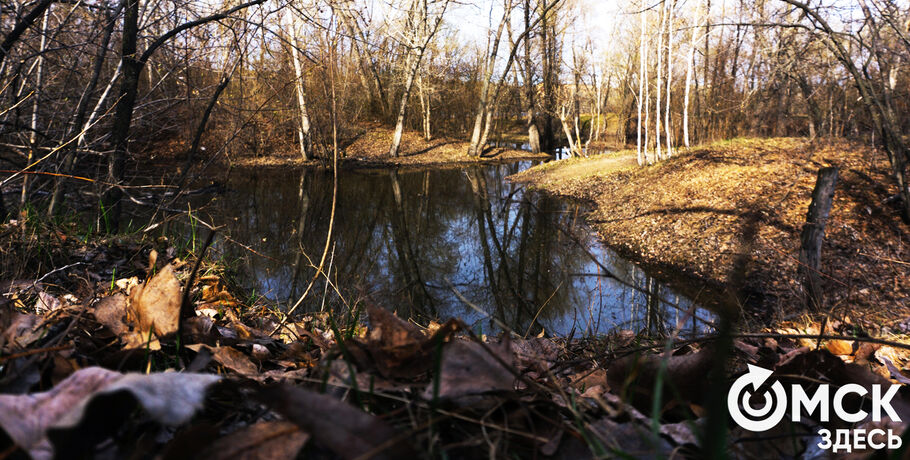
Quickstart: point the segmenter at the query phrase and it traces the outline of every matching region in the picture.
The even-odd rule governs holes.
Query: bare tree
[[[684,144],[686,148],[690,147],[689,122],[689,112],[691,84],[693,76],[696,41],[696,34],[698,29],[697,24],[701,17],[702,4],[699,0],[691,25],[689,47],[687,61],[687,68],[685,82],[683,116],[683,128]]]
[[[217,20],[224,19],[234,13],[255,5],[261,4],[266,0],[253,0],[223,11],[195,20],[186,22],[155,38],[143,52],[139,54],[138,45],[140,0],[124,0],[125,4],[123,24],[121,58],[122,76],[120,94],[117,102],[111,134],[112,153],[108,157],[107,181],[109,187],[102,197],[102,212],[107,223],[106,228],[111,231],[118,231],[121,214],[121,200],[123,193],[120,187],[122,183],[127,152],[127,147],[140,78],[146,64],[157,49],[182,32]]]
[[[892,168],[892,173],[898,185],[898,194],[901,200],[901,211],[904,222],[910,224],[910,187],[908,181],[907,163],[910,159],[910,151],[905,143],[893,108],[892,87],[883,81],[876,82],[868,76],[868,70],[860,71],[851,54],[842,42],[844,36],[853,43],[872,53],[883,72],[887,75],[888,63],[881,49],[876,46],[882,46],[879,34],[880,23],[867,6],[862,9],[871,32],[870,37],[871,41],[867,42],[861,36],[834,30],[818,11],[808,5],[797,0],[782,0],[800,10],[806,15],[813,29],[824,35],[827,43],[837,59],[849,72],[877,129],[881,136],[880,143],[887,154]]]
[[[307,107],[306,96],[305,82],[300,50],[300,44],[298,38],[301,26],[299,19],[296,14],[292,12],[289,16],[288,23],[290,30],[289,34],[291,60],[293,64],[295,79],[294,83],[297,100],[298,113],[300,122],[297,128],[299,146],[301,155],[305,162],[311,159],[310,147],[311,143],[310,128],[310,119]]]
[[[392,141],[388,154],[393,157],[398,156],[402,136],[409,98],[424,55],[429,44],[438,30],[446,10],[452,0],[412,0],[406,17],[404,30],[400,34],[400,41],[406,49],[405,72],[406,80],[400,100]]]

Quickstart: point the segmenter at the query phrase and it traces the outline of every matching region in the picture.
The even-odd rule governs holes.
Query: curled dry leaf
[[[825,348],[834,355],[845,356],[853,354],[853,343],[845,340],[835,339],[833,340],[829,340],[825,342]]]
[[[257,423],[236,431],[217,440],[197,457],[212,460],[248,460],[261,459],[280,460],[296,458],[300,450],[309,439],[309,435],[301,430],[297,425],[284,421],[271,421]]]
[[[337,456],[344,459],[352,459],[362,457],[378,459],[416,458],[416,455],[403,437],[399,436],[393,428],[381,419],[361,411],[343,402],[325,394],[316,393],[302,388],[285,385],[277,385],[261,389],[258,394],[259,399],[273,410],[283,415],[312,436],[313,441],[332,451]]]
[[[25,348],[40,338],[44,335],[44,329],[40,327],[41,322],[41,318],[36,315],[13,312],[7,327],[0,336],[0,349],[17,350]]]
[[[686,401],[699,401],[705,389],[704,381],[713,364],[713,349],[707,348],[694,353],[668,357],[659,355],[637,354],[620,359],[612,363],[607,370],[607,377],[610,388],[617,392],[628,391],[634,403],[650,404],[651,396],[661,367],[665,365],[663,377],[663,395],[677,395]]]
[[[215,347],[202,344],[187,345],[187,348],[197,352],[204,348],[211,352],[214,360],[226,368],[248,378],[254,378],[259,376],[258,368],[245,354],[229,346],[219,346]]]
[[[587,370],[569,377],[572,387],[583,392],[598,386],[604,389],[608,389],[609,385],[607,382],[607,374],[605,370],[598,368],[599,369]]]
[[[128,311],[138,324],[140,334],[147,338],[150,332],[159,338],[177,332],[181,301],[181,288],[171,265],[166,265],[153,277],[146,284],[138,286],[131,292]]]
[[[63,306],[63,303],[56,297],[44,291],[38,291],[38,298],[35,303],[34,310],[39,313],[44,313],[58,309]]]
[[[416,359],[422,352],[422,345],[428,338],[415,326],[399,318],[391,312],[381,307],[369,303],[367,309],[372,327],[367,338],[369,346],[367,348],[380,372],[387,377],[412,377],[427,370],[427,363],[421,359]]]
[[[516,380],[514,375],[495,358],[490,353],[494,353],[502,360],[507,363],[512,362],[512,357],[508,343],[494,344],[487,344],[488,352],[480,343],[457,340],[446,345],[443,349],[443,353],[439,381],[438,399],[450,400],[472,395],[478,395],[498,391],[512,391]],[[434,385],[432,382],[424,393],[424,398],[429,400],[433,398]]]
[[[181,300],[181,288],[171,265],[167,265],[145,284],[136,286],[131,291],[129,297],[117,293],[100,300],[94,308],[94,314],[97,320],[119,336],[127,349],[149,346],[153,350],[161,349],[158,340],[150,340],[152,336],[159,338],[177,332]]]
[[[0,395],[0,425],[14,442],[36,459],[51,459],[56,451],[76,455],[110,435],[122,420],[132,412],[137,403],[143,407],[148,415],[158,423],[175,426],[186,422],[202,406],[206,388],[220,378],[216,376],[190,373],[124,374],[96,367],[78,370],[48,392],[25,395]]]
[[[413,379],[428,372],[433,362],[432,358],[436,344],[443,343],[459,329],[459,322],[451,320],[437,327],[430,338],[416,326],[399,318],[390,311],[376,305],[368,304],[367,309],[370,319],[371,327],[365,339],[355,339],[348,342],[348,348],[361,368],[376,368],[384,378]]]
[[[887,357],[880,357],[880,359],[885,365],[890,374],[891,378],[905,385],[910,384],[910,378],[906,377]]]
[[[126,336],[130,331],[125,319],[128,298],[121,293],[116,293],[98,301],[94,307],[93,314],[98,321],[116,335],[122,337]]]
[[[539,338],[525,340],[515,340],[511,341],[511,348],[516,358],[517,365],[521,370],[530,369],[536,372],[541,373],[546,373],[556,360],[559,354],[559,347],[551,340]]]

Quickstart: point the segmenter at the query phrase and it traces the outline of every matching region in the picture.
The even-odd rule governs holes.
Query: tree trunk
[[[642,123],[642,113],[644,94],[645,81],[646,51],[646,14],[643,10],[641,13],[641,26],[639,50],[639,60],[638,77],[639,83],[637,103],[638,114],[637,119],[637,161],[639,166],[645,165],[646,149],[646,141],[643,146]]]
[[[823,285],[820,273],[821,250],[826,225],[831,209],[839,170],[833,167],[819,169],[817,180],[807,214],[806,221],[802,231],[799,255],[800,270],[807,295],[807,303],[813,310],[821,310],[823,306]]]
[[[527,103],[527,119],[528,139],[529,147],[532,153],[540,153],[540,136],[537,124],[537,120],[536,89],[533,83],[533,71],[531,61],[531,42],[529,38],[524,41],[524,56],[525,88]],[[530,16],[531,12],[530,0],[525,0],[524,9],[524,21],[526,30],[530,30],[531,26]]]
[[[361,71],[360,75],[365,88],[371,91],[370,98],[373,104],[379,111],[381,115],[385,118],[388,112],[387,98],[384,87],[375,66],[373,55],[362,29],[356,19],[350,16],[350,4],[346,3],[343,7],[339,8],[341,19],[351,36],[353,50],[360,65]],[[367,79],[367,72],[373,78]]]
[[[193,140],[177,184],[178,190],[183,187],[184,184],[200,147],[201,139],[206,127],[211,114],[220,96],[229,84],[233,70],[225,72],[209,101],[203,113],[194,135]]]
[[[808,109],[809,121],[808,125],[810,138],[814,139],[817,135],[818,129],[820,129],[823,123],[823,116],[817,102],[812,96],[813,92],[807,79],[801,75],[796,75],[795,78],[805,101]]]
[[[571,156],[578,156],[576,143],[573,137],[572,131],[568,124],[564,106],[560,112],[560,122],[568,143],[568,148]]]
[[[645,116],[643,125],[644,129],[644,138],[643,151],[646,164],[651,164],[654,162],[652,157],[649,153],[649,140],[650,118],[650,88],[648,72],[648,64],[647,60],[650,50],[650,38],[645,34],[645,43],[644,47],[645,65],[643,69],[644,87],[645,92],[644,99]]]
[[[37,125],[39,104],[43,90],[44,53],[46,49],[47,39],[47,26],[51,8],[49,7],[44,13],[41,30],[41,36],[39,46],[39,54],[37,58],[36,79],[30,123],[29,146],[27,157],[26,164],[30,165],[34,159],[37,146]],[[24,208],[27,200],[29,179],[29,175],[23,175],[23,179],[20,198],[20,208]]]
[[[477,152],[477,156],[481,156],[485,150],[487,143],[488,143],[493,124],[493,107],[491,103],[487,108],[485,112],[484,121],[485,119],[484,129],[479,143]]]
[[[556,40],[551,32],[547,12],[549,11],[548,0],[541,0],[540,7],[541,15],[540,19],[541,23],[540,40],[542,68],[542,109],[539,115],[541,128],[540,137],[541,150],[549,151],[555,147],[555,138],[553,130],[553,118],[555,103],[554,77],[558,79],[558,75],[554,75],[554,67],[559,67],[555,62],[555,50],[551,42]]]
[[[289,35],[290,39],[291,49],[290,48],[295,75],[295,89],[299,113],[300,123],[298,127],[298,141],[301,155],[304,161],[309,161],[311,158],[311,151],[310,121],[306,101],[306,95],[304,83],[304,75],[299,53],[297,36],[299,29],[299,22],[295,14],[291,12],[291,31]]]
[[[667,33],[667,57],[666,96],[666,105],[664,125],[666,132],[666,157],[671,158],[673,153],[672,146],[671,104],[672,63],[672,46],[673,42],[672,39],[673,33],[672,28],[673,10],[676,3],[671,3],[667,6],[666,21],[667,25],[666,29]]]
[[[490,87],[496,59],[503,30],[508,19],[509,8],[507,8],[494,35],[492,37],[490,44],[489,56],[484,64],[484,69],[482,86],[480,96],[477,102],[475,113],[475,118],[470,145],[467,153],[472,156],[480,156],[483,152],[485,145],[481,143],[481,139],[484,128],[485,117],[488,113]],[[491,123],[487,119],[486,124]]]
[[[123,178],[131,120],[137,94],[140,76],[143,65],[137,56],[137,48],[139,5],[140,0],[123,0],[125,5],[121,44],[121,60],[122,76],[120,94],[116,107],[111,136],[112,151],[109,155],[106,181],[108,188],[102,196],[98,225],[100,230],[103,222],[106,232],[110,233],[119,231],[122,205],[121,200],[123,193],[120,188]]]
[[[662,70],[663,42],[664,22],[666,18],[666,2],[661,2],[660,16],[657,35],[658,39],[656,50],[657,55],[656,82],[655,86],[656,92],[655,121],[655,155],[657,161],[663,160],[663,156],[661,134],[661,96],[663,87],[662,84]]]
[[[407,106],[408,102],[415,78],[415,74],[419,67],[419,57],[409,55],[408,69],[407,78],[399,104],[394,133],[392,143],[388,154],[392,157],[398,157],[401,140],[403,133],[404,123],[407,111]],[[422,57],[422,50],[420,54]]]
[[[22,35],[50,6],[54,0],[40,0],[30,11],[17,22],[13,28],[4,38],[0,45],[0,69],[4,69],[5,59],[11,50],[14,44],[19,40]],[[5,205],[2,192],[0,188],[0,223],[5,222],[9,216],[9,212]]]
[[[693,76],[696,35],[697,28],[694,24],[700,19],[701,7],[700,0],[697,6],[690,37],[689,50],[687,61],[687,68],[685,84],[684,101],[683,126],[684,144],[686,148],[690,148],[689,123],[688,118],[689,113],[690,89]]]
[[[412,14],[420,15],[416,21],[420,24],[412,31],[408,50],[407,77],[399,105],[393,137],[389,152],[390,157],[398,157],[400,145],[403,133],[404,123],[407,112],[407,105],[425,50],[436,33],[442,20],[445,11],[450,1],[445,0],[436,18],[434,18],[432,26],[430,26],[426,3],[412,5]]]
[[[115,11],[108,11],[104,18],[105,22],[105,30],[99,50],[94,62],[91,78],[77,106],[75,117],[65,137],[64,142],[69,141],[71,137],[79,135],[77,141],[72,147],[68,147],[57,172],[64,176],[72,174],[76,156],[76,149],[81,146],[85,132],[90,124],[83,127],[90,101],[100,79],[111,36],[116,23],[116,19],[123,5],[120,3]],[[46,215],[53,216],[56,212],[66,194],[68,181],[66,177],[56,177],[54,188]],[[101,97],[105,97],[110,87],[110,84]]]
[[[429,142],[432,138],[431,125],[431,109],[429,93],[424,83],[422,75],[420,76],[418,81],[420,101],[422,112],[422,124],[424,140]]]
[[[120,187],[123,179],[132,115],[136,101],[140,76],[146,63],[157,49],[172,38],[184,31],[210,22],[226,18],[232,13],[264,2],[266,0],[253,0],[215,14],[181,24],[155,39],[141,55],[137,57],[137,41],[139,29],[138,25],[140,0],[124,0],[124,14],[121,43],[121,66],[123,75],[121,81],[120,95],[117,101],[111,133],[111,153],[108,158],[107,185],[108,189],[102,195],[98,224],[99,230],[103,222],[107,232],[119,232],[122,205],[121,200],[123,193]]]

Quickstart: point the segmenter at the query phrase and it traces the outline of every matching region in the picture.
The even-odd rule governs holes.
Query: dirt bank
[[[788,138],[784,139],[742,139],[720,142],[682,152],[677,157],[649,167],[635,167],[634,152],[627,151],[609,156],[548,163],[513,176],[512,180],[524,182],[549,192],[591,202],[594,207],[588,218],[608,244],[647,263],[678,269],[719,284],[726,283],[738,259],[745,263],[745,290],[761,294],[761,310],[753,315],[772,315],[769,319],[783,319],[803,310],[797,273],[799,237],[819,167],[836,166],[841,171],[822,255],[822,265],[828,306],[836,317],[845,315],[866,321],[868,326],[889,326],[893,330],[910,312],[910,240],[907,227],[900,223],[896,207],[886,199],[896,191],[888,174],[887,159],[866,147],[849,142],[815,142]]]
[[[372,128],[364,131],[340,147],[340,163],[347,168],[368,168],[372,167],[461,165],[548,158],[546,154],[532,154],[526,151],[502,148],[489,148],[482,157],[469,156],[467,152],[470,142],[463,140],[443,137],[425,141],[420,133],[412,132],[404,133],[398,157],[390,157],[388,153],[392,138],[392,130],[385,128]],[[280,155],[231,158],[228,163],[237,166],[319,166],[327,164],[325,160],[303,161],[298,151],[290,151]]]

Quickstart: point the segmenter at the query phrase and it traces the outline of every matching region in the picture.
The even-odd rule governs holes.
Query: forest
[[[910,434],[910,2],[897,0],[4,0],[0,2],[0,458],[616,458],[905,458]]]

